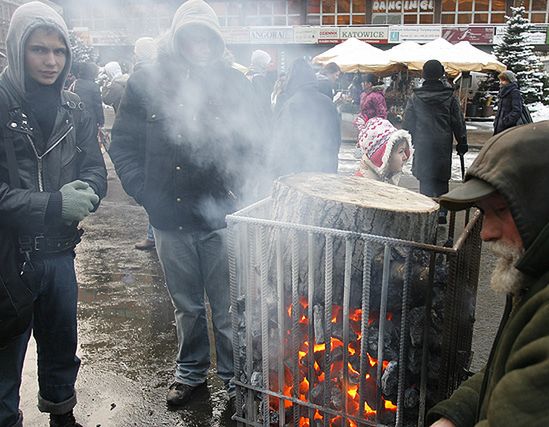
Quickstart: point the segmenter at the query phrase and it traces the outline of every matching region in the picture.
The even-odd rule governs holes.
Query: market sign
[[[250,27],[250,42],[258,44],[286,44],[294,42],[294,35],[292,27]]]
[[[533,27],[527,35],[526,43],[533,45],[542,45],[546,44],[546,34],[547,30],[539,27]],[[495,26],[495,34],[493,40],[493,44],[499,44],[503,42],[503,37],[507,30],[507,26]]]
[[[338,27],[324,27],[324,26],[319,28],[319,32],[318,41],[319,44],[335,44],[340,42],[340,38],[339,36],[340,32]]]
[[[250,31],[248,27],[221,27],[221,31],[224,39],[227,44],[250,43]]]
[[[421,25],[416,26],[412,25],[395,25],[389,27],[389,35],[388,39],[389,43],[401,43],[406,41],[423,42],[428,42],[441,37],[442,33],[442,28],[438,25]]]
[[[92,44],[96,46],[110,46],[131,45],[131,43],[126,32],[122,31],[95,30],[89,32]]]
[[[411,12],[424,11],[434,11],[434,0],[423,0],[415,1],[412,0],[408,1],[373,1],[373,13],[383,13],[406,12]]]
[[[387,43],[388,35],[388,27],[339,27],[339,39],[344,40],[351,38],[356,38],[365,41],[369,43]]]
[[[293,31],[294,37],[294,43],[307,44],[314,44],[318,43],[320,32],[320,27],[295,26]]]
[[[453,44],[455,44],[461,41],[467,41],[473,44],[483,44],[490,45],[493,43],[495,31],[494,32],[494,27],[489,27],[476,26],[472,27],[446,27],[442,29],[442,38]]]

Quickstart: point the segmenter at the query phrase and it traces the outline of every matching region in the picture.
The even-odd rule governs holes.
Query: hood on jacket
[[[514,127],[494,136],[487,141],[465,176],[465,182],[476,178],[488,184],[500,193],[508,204],[512,215],[523,242],[526,254],[516,267],[529,274],[534,275],[549,268],[549,258],[547,254],[547,245],[549,233],[549,175],[546,170],[549,163],[549,151],[546,146],[549,139],[549,120],[522,126]],[[532,259],[536,259],[537,265],[533,265]],[[545,245],[545,251],[538,250]]]
[[[317,85],[317,77],[311,66],[302,58],[298,58],[293,62],[289,71],[285,87],[285,91],[288,96],[292,96],[300,89],[304,87],[313,87]]]
[[[225,44],[222,35],[217,15],[213,9],[204,0],[188,0],[178,8],[173,18],[170,30],[163,39],[159,48],[161,54],[176,58],[180,56],[180,50],[178,44],[178,33],[188,27],[197,25],[206,27],[215,35],[214,39],[215,41],[212,47],[214,57],[218,60],[222,60],[225,49]]]
[[[17,8],[11,19],[6,42],[7,50],[8,65],[4,71],[3,74],[20,98],[24,98],[26,92],[25,81],[25,45],[31,33],[38,27],[45,27],[57,30],[63,38],[67,48],[67,53],[65,66],[55,84],[61,94],[65,81],[71,67],[71,53],[68,30],[63,18],[53,9],[45,4],[37,1],[33,1]]]
[[[440,80],[433,81],[431,80],[426,80],[420,88],[414,89],[414,94],[420,99],[424,102],[431,104],[440,104],[446,101],[453,96],[453,89],[445,86]]]
[[[110,79],[113,80],[113,79],[122,75],[122,71],[121,67],[119,63],[115,61],[114,61],[107,63],[104,67],[105,72]]]

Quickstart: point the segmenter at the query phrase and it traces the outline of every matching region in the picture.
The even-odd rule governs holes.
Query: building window
[[[289,26],[301,24],[301,2],[298,0],[260,0],[258,1],[237,2],[233,1],[210,1],[211,5],[218,15],[221,26],[237,26],[241,25],[250,26]]]
[[[524,0],[523,4],[526,10],[526,16],[530,21],[532,23],[548,23],[548,18],[547,14],[548,12],[548,0]]]
[[[442,0],[442,13],[441,20],[442,24],[500,24],[505,22],[505,0]]]
[[[366,2],[363,0],[309,0],[307,8],[307,24],[312,25],[365,25]]]
[[[434,0],[424,0],[426,1],[408,2],[378,1],[372,2],[372,24],[429,24],[433,23],[434,11]]]

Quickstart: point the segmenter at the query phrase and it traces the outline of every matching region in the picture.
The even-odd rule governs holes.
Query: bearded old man
[[[549,178],[547,171],[549,152],[546,146],[549,139],[549,121],[509,129],[488,141],[467,173],[464,184],[441,197],[440,203],[449,209],[457,210],[472,206],[480,208],[484,214],[481,237],[499,259],[491,280],[492,288],[507,295],[506,307],[486,367],[461,385],[450,398],[436,405],[427,416],[432,427],[529,427],[549,425]]]

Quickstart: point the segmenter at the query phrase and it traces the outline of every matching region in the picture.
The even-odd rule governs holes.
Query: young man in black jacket
[[[27,273],[32,269],[32,279],[26,282],[35,296],[33,322],[24,333],[3,344],[0,350],[0,426],[22,426],[22,414],[18,409],[22,370],[28,341],[32,330],[38,349],[39,410],[50,413],[50,427],[78,427],[72,411],[76,403],[75,384],[80,362],[76,355],[77,341],[77,285],[74,266],[74,249],[80,238],[78,222],[95,210],[106,191],[106,169],[98,146],[96,128],[85,111],[79,111],[79,97],[62,89],[71,64],[71,54],[67,27],[62,19],[54,10],[40,2],[32,2],[19,7],[12,17],[7,38],[8,66],[0,77],[0,123],[2,130],[0,141],[0,227],[14,233],[25,262],[23,269]]]
[[[217,17],[211,7],[202,0],[188,0],[176,11],[170,31],[160,43],[157,59],[152,65],[136,71],[129,79],[112,131],[112,142],[109,152],[125,191],[146,209],[153,227],[157,250],[175,310],[175,319],[179,343],[174,378],[167,395],[168,405],[183,405],[205,384],[210,363],[210,353],[204,296],[206,292],[211,307],[217,357],[217,371],[231,396],[234,388],[230,381],[233,375],[232,331],[229,310],[229,290],[225,216],[247,200],[246,185],[256,163],[254,143],[261,141],[258,129],[262,129],[260,109],[256,108],[250,82],[240,73],[223,60],[225,47]],[[259,181],[256,168],[253,180]]]

